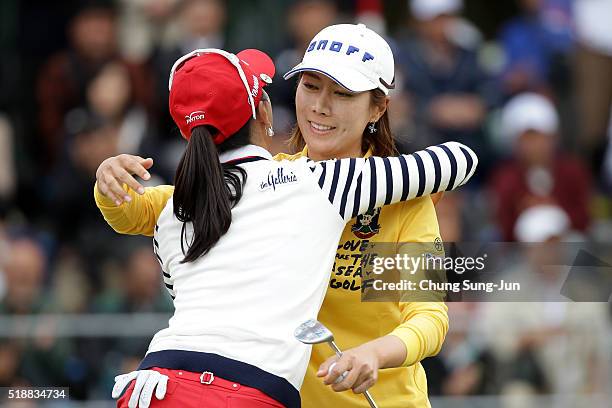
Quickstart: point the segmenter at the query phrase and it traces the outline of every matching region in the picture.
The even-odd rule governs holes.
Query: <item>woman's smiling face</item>
[[[373,102],[369,91],[356,93],[348,90],[325,75],[313,72],[304,72],[299,81],[296,93],[296,112],[298,125],[308,148],[308,156],[314,160],[322,160],[335,158],[362,157],[362,142],[363,132],[368,123],[376,121],[383,114]]]

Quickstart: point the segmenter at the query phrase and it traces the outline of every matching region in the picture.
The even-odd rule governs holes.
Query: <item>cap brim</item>
[[[276,70],[272,59],[265,53],[259,50],[255,49],[247,49],[242,51],[237,54],[238,58],[244,62],[253,72],[259,76],[262,74],[268,75],[271,80],[274,77]]]
[[[286,80],[301,72],[315,72],[323,74],[350,91],[355,92],[362,92],[377,89],[381,89],[380,85],[373,82],[364,75],[352,67],[346,68],[348,67],[338,66],[338,64],[326,66],[320,64],[316,67],[300,63],[282,76]]]

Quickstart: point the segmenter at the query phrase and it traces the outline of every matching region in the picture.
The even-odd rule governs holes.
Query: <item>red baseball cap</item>
[[[214,136],[215,145],[221,143],[245,125],[251,117],[256,118],[256,108],[263,94],[263,87],[272,82],[275,70],[272,59],[262,51],[251,49],[244,50],[236,55],[220,49],[197,49],[178,59],[172,67],[169,79],[169,108],[171,115],[185,138],[189,140],[192,130],[195,126],[210,125],[219,131]]]

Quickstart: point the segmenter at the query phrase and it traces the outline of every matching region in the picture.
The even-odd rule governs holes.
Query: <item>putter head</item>
[[[301,342],[305,344],[317,344],[327,342],[335,340],[334,339],[332,332],[320,322],[314,319],[310,319],[300,325],[295,329],[294,334],[295,338]]]

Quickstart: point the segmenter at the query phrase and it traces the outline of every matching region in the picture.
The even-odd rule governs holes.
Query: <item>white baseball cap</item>
[[[410,0],[410,7],[412,16],[418,20],[425,21],[431,20],[441,15],[450,14],[455,14],[462,10],[463,4],[462,0]]]
[[[283,76],[286,80],[297,73],[307,71],[319,72],[327,76],[350,91],[361,92],[380,88],[387,95],[390,89],[394,89],[394,61],[393,54],[389,45],[381,36],[363,24],[339,24],[326,27],[317,34],[311,41],[301,62]]]
[[[568,216],[564,210],[555,205],[539,205],[528,208],[521,213],[516,222],[514,232],[516,237],[519,242],[545,242],[551,238],[560,237],[568,233],[571,224]]]
[[[514,139],[529,130],[534,130],[546,134],[553,134],[557,132],[559,123],[559,119],[554,106],[548,99],[541,95],[534,93],[523,93],[514,97],[507,103],[502,112],[501,119],[501,123],[502,133],[507,137]]]

